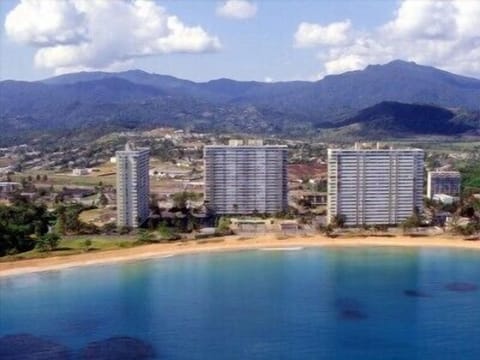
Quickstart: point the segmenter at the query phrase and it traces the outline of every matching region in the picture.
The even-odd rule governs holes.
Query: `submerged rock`
[[[362,320],[368,318],[368,314],[364,311],[360,302],[354,299],[348,298],[342,298],[336,300],[335,305],[338,311],[339,317],[344,320]]]
[[[406,296],[413,297],[420,297],[424,298],[427,297],[431,297],[431,295],[420,290],[412,289],[408,289],[403,291]]]
[[[151,345],[135,338],[129,337],[113,337],[108,339],[88,344],[86,348],[82,352],[80,358],[86,360],[115,360],[119,359],[126,360],[141,360],[152,359],[155,354]]]
[[[340,298],[335,301],[335,305],[338,309],[351,308],[359,308],[361,307],[361,303],[359,301],[352,298]]]
[[[450,291],[459,292],[468,292],[477,291],[479,287],[475,284],[474,283],[462,282],[453,282],[446,285],[445,288]]]
[[[0,359],[17,360],[62,360],[70,358],[70,353],[67,347],[45,339],[28,334],[13,334],[0,337]]]
[[[358,309],[344,309],[340,312],[340,316],[342,319],[349,320],[362,320],[368,318],[368,315],[364,312]]]

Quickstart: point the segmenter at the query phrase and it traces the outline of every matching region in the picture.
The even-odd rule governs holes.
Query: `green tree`
[[[174,203],[174,207],[181,209],[182,209],[186,208],[187,202],[189,200],[188,193],[186,192],[180,192],[172,195],[173,203]]]
[[[150,231],[144,229],[140,229],[139,232],[138,241],[144,243],[149,243],[153,241],[154,240],[154,236],[153,235]]]
[[[190,199],[190,201],[194,201],[198,199],[199,195],[197,193],[193,192],[183,191],[184,192],[173,193],[172,198],[174,203],[174,207],[181,209],[185,209],[187,207],[187,203]]]
[[[102,207],[106,207],[104,206],[108,205],[108,200],[105,194],[102,192],[99,197],[98,200],[98,205]]]
[[[86,252],[87,250],[87,252],[91,250],[92,242],[92,240],[90,239],[85,239],[83,245],[85,249]]]
[[[56,218],[55,229],[56,233],[61,234],[65,234],[66,232],[66,227],[65,222],[66,224],[66,210],[64,205],[59,205],[61,206],[58,206],[55,212],[57,217]]]
[[[162,240],[166,240],[168,241],[172,240],[176,240],[180,238],[178,234],[177,234],[169,227],[164,223],[161,223],[158,228],[158,232]]]
[[[230,232],[230,219],[229,219],[225,217],[220,217],[217,224],[216,231],[217,233],[222,235],[229,234]]]
[[[417,211],[415,213],[406,219],[401,223],[401,226],[404,232],[406,232],[412,229],[420,226],[422,222],[422,220]]]
[[[11,206],[0,205],[0,256],[28,251],[34,248],[35,244],[34,239],[38,239],[47,233],[49,225],[53,218],[44,205],[38,205],[30,203],[23,198],[13,198]]]
[[[332,217],[331,224],[333,227],[340,228],[344,227],[344,226],[346,222],[346,216],[342,214],[337,214]]]
[[[41,251],[51,251],[55,250],[58,246],[60,241],[60,236],[55,233],[48,233],[40,237],[36,242],[36,248],[40,250]]]

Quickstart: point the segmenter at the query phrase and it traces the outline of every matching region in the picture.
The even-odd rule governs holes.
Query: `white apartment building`
[[[82,176],[87,175],[89,174],[89,170],[85,168],[74,168],[72,171],[72,175],[75,176]]]
[[[433,199],[435,195],[447,195],[455,197],[459,197],[461,189],[461,174],[457,171],[429,171],[427,178],[427,198]]]
[[[416,211],[423,212],[424,151],[419,149],[328,149],[328,188],[327,211],[328,221],[331,222],[338,214],[344,218],[346,226],[378,225],[392,225],[401,223]]]
[[[245,143],[236,139],[227,145],[217,145],[205,146],[204,150],[205,174],[205,202],[218,214],[243,214],[264,213],[273,214],[288,209],[287,146],[273,145],[264,146],[261,141],[257,140]]]
[[[149,148],[136,148],[127,143],[125,150],[116,152],[117,176],[117,225],[121,227],[138,227],[148,218],[149,214]]]

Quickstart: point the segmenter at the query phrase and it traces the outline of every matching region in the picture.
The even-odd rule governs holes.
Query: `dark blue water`
[[[4,354],[11,334],[29,334],[46,341],[67,347],[71,358],[79,358],[88,344],[119,336],[151,346],[156,358],[163,359],[442,359],[480,359],[480,254],[475,252],[431,249],[348,248],[344,249],[316,249],[282,252],[253,251],[223,254],[188,255],[121,265],[82,268],[0,279],[0,336],[3,340]]]

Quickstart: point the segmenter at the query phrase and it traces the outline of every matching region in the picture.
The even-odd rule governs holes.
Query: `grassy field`
[[[116,175],[100,176],[94,175],[94,174],[82,176],[75,176],[68,174],[59,174],[47,171],[30,171],[32,172],[17,173],[12,176],[11,175],[12,181],[20,182],[22,178],[27,178],[28,176],[32,176],[34,184],[61,186],[95,186],[99,185],[100,180],[104,185],[115,185],[116,179]],[[42,175],[47,175],[48,179],[47,181],[35,181],[37,175],[44,176]]]
[[[79,220],[86,223],[90,223],[98,226],[102,226],[107,223],[111,222],[112,220],[116,218],[116,211],[109,209],[92,209],[90,210],[82,211],[79,216]]]
[[[57,256],[66,256],[88,252],[92,252],[129,248],[142,245],[136,236],[126,235],[116,235],[112,236],[106,235],[93,235],[91,236],[77,236],[65,237],[61,240],[57,249],[51,252],[41,252],[36,249],[19,254],[6,256],[0,258],[0,262],[16,260],[42,258]],[[87,239],[91,241],[91,245],[87,247],[86,243]]]
[[[431,139],[409,139],[403,140],[387,141],[387,143],[397,146],[406,146],[417,147],[421,148],[435,152],[456,151],[461,152],[466,151],[470,151],[476,147],[480,146],[480,141],[476,140],[460,140],[460,141],[442,138],[433,138]]]
[[[101,181],[105,185],[110,185],[115,186],[116,182],[116,165],[109,162],[107,162],[94,168],[97,170],[87,175],[79,176],[74,176],[71,171],[66,171],[61,173],[47,170],[27,171],[21,173],[17,173],[11,176],[12,181],[21,182],[21,178],[27,178],[31,175],[34,184],[53,186],[57,187],[70,186],[98,186]],[[179,168],[174,165],[175,164],[162,162],[154,158],[150,158],[150,168],[156,168],[162,171],[177,171]],[[169,179],[163,179],[159,181],[152,178],[152,184],[154,185],[163,186],[167,188],[172,188],[175,192],[178,188],[182,189],[183,183]],[[38,174],[42,178],[39,182],[35,180]],[[43,176],[47,175],[48,179],[47,181],[43,181]]]

